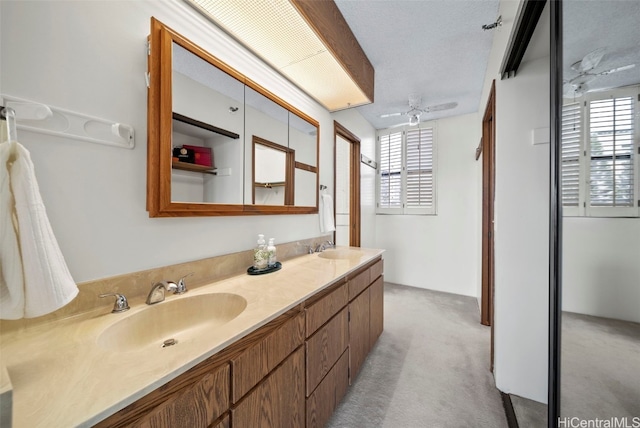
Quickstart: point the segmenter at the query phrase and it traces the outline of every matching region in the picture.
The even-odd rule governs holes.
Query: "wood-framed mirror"
[[[318,212],[319,162],[319,122],[284,101],[157,20],[151,17],[149,60],[147,183],[147,207],[150,217],[273,214],[310,214]],[[279,198],[266,198],[256,192],[255,179],[256,152],[254,141],[268,141],[272,146],[258,143],[258,154],[267,148],[284,156],[284,162],[268,164],[258,158],[258,166],[286,178]],[[279,157],[266,155],[269,162],[278,162]]]

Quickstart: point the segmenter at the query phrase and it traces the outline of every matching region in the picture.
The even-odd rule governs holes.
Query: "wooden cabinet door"
[[[289,428],[305,427],[304,363],[304,348],[300,347],[289,357],[261,383],[257,386],[231,410],[231,423],[234,428]]]
[[[135,427],[171,428],[175,427],[206,428],[223,413],[228,409],[229,401],[229,365],[227,364],[215,371],[207,374],[192,385],[172,395],[168,399],[131,425]]]
[[[345,394],[348,387],[348,352],[345,351],[330,371],[307,400],[306,425],[307,428],[320,428],[324,427]]]
[[[349,338],[350,360],[350,380],[355,379],[370,349],[370,319],[369,315],[370,309],[370,296],[369,289],[368,288],[349,304]]]
[[[383,277],[379,277],[370,287],[370,348],[374,345],[383,330],[384,318],[384,294]]]

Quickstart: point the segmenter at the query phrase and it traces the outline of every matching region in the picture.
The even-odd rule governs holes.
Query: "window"
[[[424,123],[417,127],[407,127],[382,131],[378,137],[379,147],[378,194],[377,214],[436,214],[435,193],[435,125]]]
[[[563,107],[562,126],[562,198],[565,215],[604,217],[635,217],[639,215],[638,201],[640,184],[638,155],[640,134],[638,107],[640,92],[637,87],[613,91],[608,93],[590,93],[583,99],[566,103]]]

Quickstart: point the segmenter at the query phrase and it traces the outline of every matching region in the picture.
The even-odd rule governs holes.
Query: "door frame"
[[[349,183],[350,191],[349,195],[350,199],[349,204],[349,245],[353,247],[360,247],[361,243],[361,219],[360,196],[360,149],[361,139],[354,134],[338,122],[334,120],[334,158],[333,162],[334,166],[334,219],[336,216],[336,182],[337,150],[337,136],[341,137],[350,143],[350,158],[349,162],[350,168],[350,174]],[[336,236],[335,232],[333,238],[335,243]]]
[[[494,238],[494,213],[495,191],[495,113],[496,109],[495,92],[495,80],[493,80],[490,91],[482,122],[482,186],[483,190],[482,207],[482,285],[481,308],[481,324],[491,326],[491,369],[493,372],[494,346],[494,305],[495,283]]]

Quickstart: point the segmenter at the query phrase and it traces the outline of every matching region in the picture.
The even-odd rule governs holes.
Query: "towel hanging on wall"
[[[323,192],[320,197],[320,207],[319,211],[320,229],[321,233],[326,233],[336,231],[335,226],[333,208],[333,200],[331,196]]]
[[[79,291],[69,271],[52,230],[39,190],[29,151],[10,137],[10,141],[0,144],[0,222],[0,318],[5,319],[34,318],[52,312],[64,306],[76,297]]]

